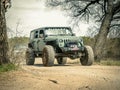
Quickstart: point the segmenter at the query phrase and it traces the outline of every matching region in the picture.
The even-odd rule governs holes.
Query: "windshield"
[[[72,35],[72,33],[69,28],[49,28],[45,30],[45,34],[48,35]]]

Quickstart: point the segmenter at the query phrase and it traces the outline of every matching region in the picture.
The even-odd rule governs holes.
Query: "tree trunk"
[[[8,47],[7,34],[6,24],[5,15],[5,10],[4,5],[2,1],[3,0],[0,0],[0,65],[3,64],[8,63],[9,62],[8,53]]]
[[[97,60],[99,63],[102,58],[102,53],[104,49],[105,41],[106,43],[107,36],[109,32],[110,26],[113,16],[113,0],[108,0],[106,14],[105,12],[105,16],[102,22],[99,33],[96,39],[94,48],[95,58],[96,62]]]

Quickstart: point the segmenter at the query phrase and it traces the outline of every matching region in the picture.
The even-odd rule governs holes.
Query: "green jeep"
[[[89,46],[85,46],[81,37],[78,37],[74,35],[70,27],[45,27],[43,28],[39,28],[31,31],[30,36],[30,42],[28,44],[28,48],[26,52],[26,64],[29,65],[33,65],[35,60],[35,57],[42,57],[42,61],[44,66],[53,66],[55,58],[56,58],[58,64],[66,64],[67,60],[67,56],[68,57],[72,59],[80,58],[80,60],[81,64],[86,66],[88,65],[92,65],[92,64],[94,60],[94,56],[92,48]]]

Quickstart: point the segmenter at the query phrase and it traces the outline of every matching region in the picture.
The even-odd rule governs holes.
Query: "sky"
[[[28,37],[30,33],[31,30],[42,27],[51,26],[72,26],[69,23],[69,19],[66,15],[65,17],[65,12],[59,10],[55,8],[53,9],[51,9],[45,6],[45,0],[12,0],[12,7],[7,11],[6,16],[7,27],[8,27],[15,33],[10,33],[9,36],[10,37],[16,36],[15,35],[17,29],[19,32],[17,35],[22,36],[26,36]],[[80,28],[81,28],[83,29],[78,31],[74,30],[74,31],[77,35],[77,36],[81,35],[79,36],[83,36],[85,35],[88,28],[88,25],[85,23],[81,23]],[[18,28],[17,26],[18,24]]]

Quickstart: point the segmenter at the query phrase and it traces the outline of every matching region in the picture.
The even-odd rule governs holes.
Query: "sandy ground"
[[[44,67],[42,64],[40,59],[37,59],[35,63],[36,64],[32,66],[22,65],[22,69],[17,71],[12,71],[8,73],[0,74],[0,90],[120,90],[120,67],[114,66],[101,66],[97,65],[87,66],[82,66],[79,64],[69,64],[62,66],[55,64],[55,66],[51,67]]]

